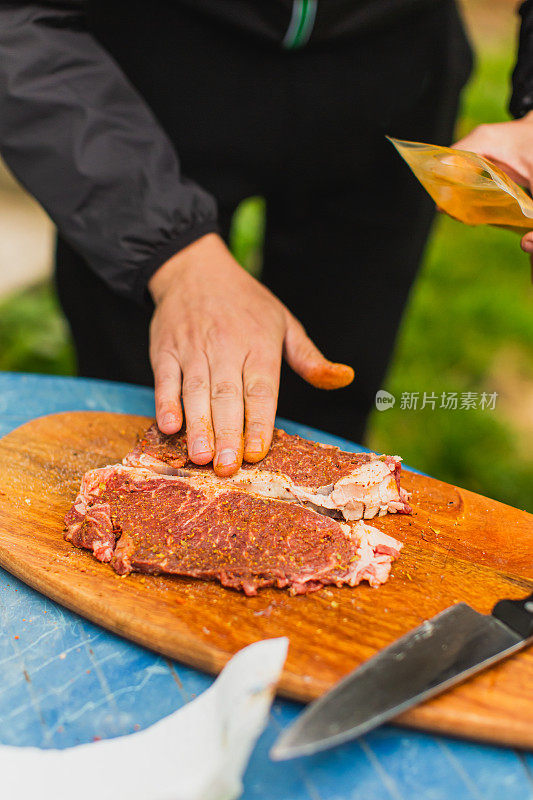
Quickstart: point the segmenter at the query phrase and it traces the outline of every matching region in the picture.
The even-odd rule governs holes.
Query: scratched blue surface
[[[8,744],[63,748],[79,743],[131,732],[147,726],[176,709],[209,686],[213,678],[178,663],[171,662],[111,634],[55,604],[0,570],[0,741]],[[277,735],[302,709],[299,704],[276,700],[267,729],[259,741],[246,773],[243,800],[453,800],[533,800],[533,755],[388,727],[330,752],[285,763],[270,762],[267,752]],[[0,436],[36,416],[68,410],[94,409],[141,414],[153,414],[152,393],[147,389],[98,381],[0,373]],[[348,442],[290,423],[282,423],[289,431],[314,435],[317,439],[356,449]]]

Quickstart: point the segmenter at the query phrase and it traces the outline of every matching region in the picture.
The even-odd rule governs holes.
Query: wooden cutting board
[[[283,695],[305,701],[318,697],[352,669],[410,629],[461,599],[481,612],[488,612],[499,598],[519,598],[533,591],[533,516],[462,489],[405,471],[403,484],[412,492],[413,516],[392,515],[374,520],[373,524],[406,544],[387,584],[376,590],[366,586],[327,589],[310,595],[292,597],[284,590],[266,589],[253,599],[211,583],[168,577],[132,575],[120,579],[111,568],[63,540],[63,518],[77,492],[84,471],[120,460],[149,422],[149,418],[99,412],[72,412],[35,419],[0,440],[0,565],[36,589],[102,626],[155,650],[215,674],[238,649],[258,639],[288,635],[290,642],[289,654],[279,688]],[[533,748],[533,651],[532,647],[445,694],[402,715],[397,721],[409,726],[523,747]]]

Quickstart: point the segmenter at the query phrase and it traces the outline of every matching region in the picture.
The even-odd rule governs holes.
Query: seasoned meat
[[[350,520],[367,519],[390,512],[411,513],[407,493],[400,487],[401,459],[397,456],[345,452],[336,447],[318,444],[276,428],[271,447],[265,458],[257,464],[246,464],[232,477],[218,480],[248,488],[255,493],[270,497],[306,503],[322,513]],[[151,469],[161,473],[185,476],[210,473],[215,478],[212,466],[198,467],[188,459],[185,432],[165,436],[154,423],[140,439],[136,446],[124,459],[123,464]]]
[[[329,584],[354,586],[364,580],[376,587],[385,581],[402,545],[393,538],[362,522],[350,524],[342,523],[300,505],[256,495],[230,483],[215,480],[209,472],[191,474],[187,477],[161,475],[145,469],[115,465],[85,473],[78,496],[66,517],[66,539],[76,545],[91,550],[97,559],[110,563],[119,575],[134,571],[149,573],[166,573],[218,581],[223,585],[254,595],[259,588],[267,586],[287,587],[294,594],[303,594]]]

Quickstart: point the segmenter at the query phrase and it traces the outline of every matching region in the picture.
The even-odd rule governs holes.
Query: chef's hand
[[[485,124],[479,126],[466,136],[454,144],[454,148],[474,152],[487,158],[501,168],[512,180],[525,187],[531,192],[533,188],[533,110],[522,118],[501,123]],[[530,255],[532,263],[532,281],[533,279],[533,230],[524,235],[521,241],[521,248]]]
[[[215,471],[221,476],[232,475],[244,460],[255,463],[265,456],[271,441],[276,410],[282,354],[295,372],[317,388],[331,389],[346,386],[354,379],[351,367],[327,361],[306,334],[302,326],[282,303],[238,264],[218,235],[208,234],[173,256],[151,278],[148,286],[156,306],[150,329],[150,357],[155,379],[156,416],[159,428],[169,435],[182,427],[182,401],[186,420],[188,455],[196,464],[207,464],[213,459]]]

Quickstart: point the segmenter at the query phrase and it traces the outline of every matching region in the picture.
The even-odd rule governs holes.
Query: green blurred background
[[[520,252],[518,235],[492,228],[469,228],[443,216],[436,222],[421,272],[411,297],[385,387],[398,398],[393,409],[373,414],[366,444],[377,451],[400,453],[405,461],[435,476],[529,510],[533,510],[533,321],[529,260]],[[49,278],[53,228],[42,212],[5,174],[0,175],[0,275],[20,276],[0,283],[0,370],[74,374],[75,364],[68,331],[60,313]],[[509,0],[466,0],[461,4],[477,56],[476,70],[465,93],[458,128],[458,138],[481,122],[506,120],[510,73],[514,60],[517,22],[516,3]],[[255,272],[259,271],[264,212],[262,200],[254,197],[241,206],[233,226],[232,247],[239,261]],[[442,410],[401,410],[399,401],[403,392],[426,392],[461,392],[498,393],[495,409]]]

